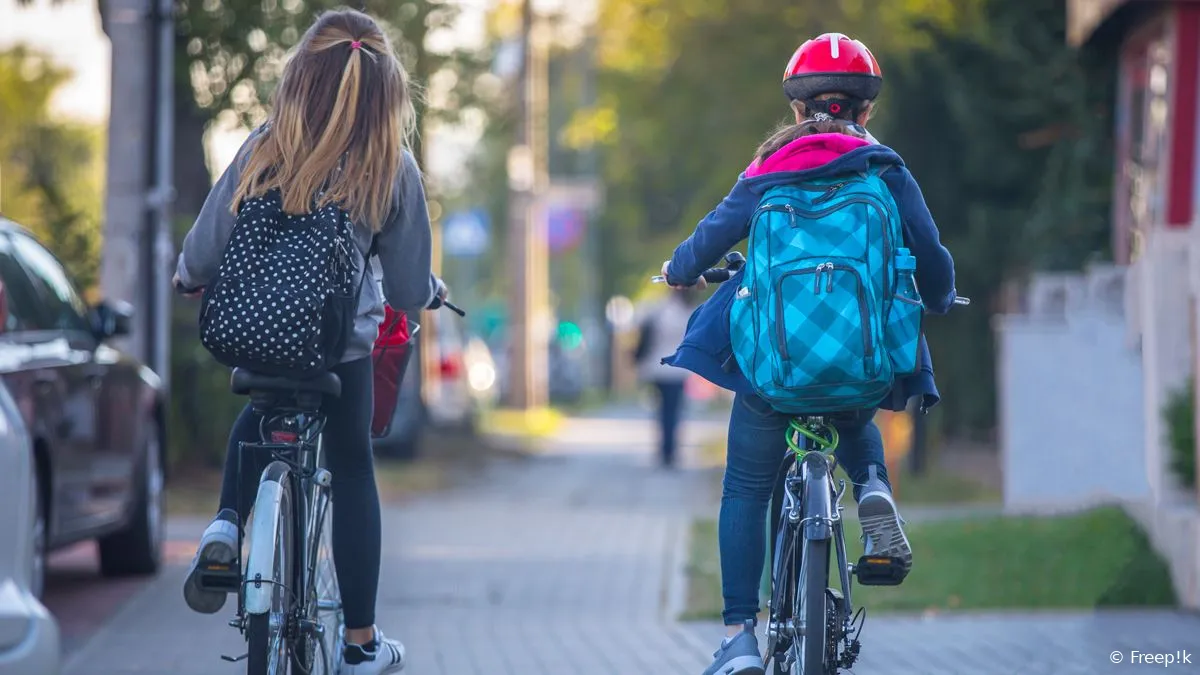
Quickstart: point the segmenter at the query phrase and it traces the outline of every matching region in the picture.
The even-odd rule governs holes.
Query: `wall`
[[[999,357],[1000,433],[1005,508],[1017,510],[1051,510],[1076,508],[1103,501],[1149,499],[1151,494],[1143,448],[1145,432],[1141,357],[1130,345],[1125,318],[1125,268],[1097,267],[1084,274],[1037,276],[1030,282],[1022,313],[996,317]]]

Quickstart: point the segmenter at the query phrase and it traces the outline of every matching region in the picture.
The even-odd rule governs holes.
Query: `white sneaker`
[[[401,671],[406,666],[404,645],[399,641],[386,638],[379,629],[375,626],[375,638],[369,650],[360,645],[346,644],[343,632],[339,640],[341,655],[336,675],[384,675]]]

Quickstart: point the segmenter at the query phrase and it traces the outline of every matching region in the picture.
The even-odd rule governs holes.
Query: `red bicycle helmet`
[[[872,52],[861,42],[839,33],[826,33],[807,41],[796,50],[788,64],[783,78],[783,88],[790,100],[810,101],[820,94],[841,93],[862,101],[873,101],[879,94],[882,84],[882,72]]]

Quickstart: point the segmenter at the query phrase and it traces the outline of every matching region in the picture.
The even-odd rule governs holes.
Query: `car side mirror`
[[[92,314],[93,328],[99,339],[105,339],[129,335],[132,331],[133,307],[128,303],[117,300],[104,300],[93,307]]]

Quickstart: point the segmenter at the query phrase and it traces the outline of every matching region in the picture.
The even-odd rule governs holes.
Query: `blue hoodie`
[[[703,271],[719,263],[723,255],[749,236],[750,219],[762,195],[773,186],[864,171],[871,165],[891,165],[881,176],[895,200],[902,219],[905,244],[917,259],[916,278],[928,313],[946,314],[956,298],[953,261],[949,252],[940,242],[939,233],[918,186],[898,154],[886,146],[869,144],[853,137],[835,134],[819,134],[798,138],[761,163],[756,161],[741,175],[727,197],[698,224],[693,234],[676,249],[667,269],[668,282],[677,285],[694,284]],[[737,393],[754,394],[754,390],[732,357],[729,312],[742,272],[717,288],[716,292],[692,314],[683,341],[674,355],[662,360],[665,364],[690,370],[717,385]],[[879,405],[882,409],[903,410],[910,398],[920,396],[925,407],[933,407],[939,400],[928,346],[923,335],[920,341],[920,369],[898,381],[894,391]]]

